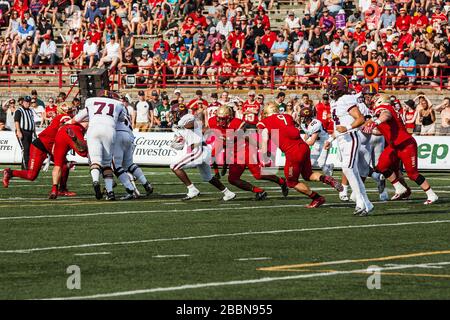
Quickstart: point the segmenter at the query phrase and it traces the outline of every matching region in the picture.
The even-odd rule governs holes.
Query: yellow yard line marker
[[[259,268],[256,270],[267,271],[284,271],[292,269],[323,266],[332,265],[351,264],[363,262],[385,261],[411,258],[415,257],[419,257],[437,255],[450,254],[450,250],[445,250],[443,251],[434,251],[415,253],[408,254],[402,255],[389,256],[376,258],[356,259],[352,260],[343,260],[323,262],[309,263],[286,265]]]

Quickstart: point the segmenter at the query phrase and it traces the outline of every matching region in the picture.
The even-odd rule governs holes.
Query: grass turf
[[[450,299],[450,251],[450,211],[449,207],[450,174],[426,174],[441,200],[433,206],[424,206],[425,194],[416,188],[410,201],[375,203],[376,211],[367,218],[352,217],[353,204],[339,202],[336,192],[321,184],[311,182],[311,187],[327,197],[326,205],[315,210],[303,208],[310,200],[292,190],[288,198],[284,199],[278,186],[269,182],[254,182],[269,191],[269,199],[260,202],[254,201],[251,193],[240,191],[236,200],[225,203],[219,200],[222,195],[208,185],[199,182],[200,177],[193,169],[189,173],[203,194],[199,198],[186,202],[179,201],[186,189],[167,168],[146,168],[145,173],[156,189],[151,198],[125,202],[96,201],[92,194],[89,172],[86,167],[77,167],[69,179],[70,189],[79,193],[76,198],[62,198],[52,201],[46,199],[50,188],[50,174],[42,174],[34,183],[14,179],[8,189],[0,189],[0,299],[17,299],[67,297],[86,297],[104,294],[98,298],[143,299]],[[360,272],[372,264],[387,270],[381,270],[381,290],[369,290],[365,284],[370,274]],[[68,290],[66,268],[75,264],[81,269],[81,290]],[[356,261],[326,265],[315,265],[266,270],[266,267],[346,260]],[[369,197],[375,202],[378,198],[374,182],[368,182]],[[115,192],[119,194],[124,190],[118,185]],[[399,256],[382,260],[373,258]]]

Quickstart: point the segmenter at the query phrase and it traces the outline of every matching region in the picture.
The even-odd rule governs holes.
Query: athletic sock
[[[396,181],[392,183],[396,193],[398,194],[402,194],[408,190],[396,179],[398,181]]]
[[[93,182],[99,182],[100,176],[100,170],[98,169],[92,169],[90,172],[92,179]]]
[[[348,190],[349,186],[347,185],[343,185],[343,189],[342,193],[348,194]]]
[[[315,200],[321,197],[319,194],[313,191],[308,197],[312,199],[313,200]]]
[[[220,192],[224,193],[222,194],[227,194],[229,192],[228,188],[226,188]]]
[[[130,177],[126,174],[123,173],[118,177],[121,182],[126,189],[133,190],[135,189],[133,185],[130,180]]]
[[[112,192],[113,190],[113,182],[114,182],[113,178],[104,178],[105,187],[107,192]]]
[[[436,195],[432,189],[431,190],[431,186],[426,192],[428,198],[436,196]]]
[[[139,182],[143,185],[147,183],[148,182],[141,168],[140,169],[139,167],[134,170],[133,174]]]
[[[254,186],[252,188],[252,192],[255,193],[265,192],[264,191],[264,190],[258,187]]]

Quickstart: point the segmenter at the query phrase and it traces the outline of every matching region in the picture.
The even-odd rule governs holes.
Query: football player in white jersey
[[[356,206],[354,213],[355,215],[364,216],[368,215],[374,208],[367,196],[364,184],[361,179],[357,165],[358,151],[360,144],[358,135],[356,131],[366,122],[358,107],[357,102],[354,96],[348,94],[348,79],[342,75],[338,74],[331,77],[329,81],[328,90],[331,99],[331,111],[334,122],[335,129],[333,135],[326,143],[325,148],[329,149],[332,139],[337,139],[340,153],[343,173],[347,178],[350,186],[355,194]]]
[[[174,119],[179,119],[178,124],[174,129],[176,133],[173,141],[171,147],[177,150],[185,150],[181,157],[174,160],[170,167],[177,177],[184,183],[188,190],[186,197],[182,200],[189,200],[198,196],[200,192],[194,185],[186,174],[185,169],[192,168],[198,168],[203,181],[208,182],[220,190],[223,194],[222,200],[226,201],[234,199],[236,195],[223,185],[217,177],[212,176],[210,167],[211,155],[211,147],[206,144],[203,140],[203,134],[200,122],[193,114],[188,113],[188,110],[183,106],[178,106],[173,112]]]
[[[123,99],[123,101],[125,108],[125,118],[123,122],[118,122],[116,126],[116,136],[113,148],[113,162],[114,172],[116,176],[121,182],[125,188],[127,193],[126,195],[120,198],[120,200],[128,200],[140,197],[139,193],[134,183],[134,176],[144,186],[147,196],[153,193],[153,188],[146,178],[139,166],[136,165],[133,161],[133,155],[135,146],[134,143],[134,136],[131,121],[131,116],[127,107],[127,101]]]
[[[327,161],[329,150],[324,148],[325,142],[329,139],[329,135],[324,129],[321,122],[314,117],[314,112],[312,108],[308,107],[302,107],[299,113],[300,121],[300,125],[302,129],[305,133],[304,139],[307,144],[312,147],[311,154],[311,165],[314,166],[320,167],[325,175],[332,176],[334,165],[326,163]]]
[[[113,172],[112,168],[113,150],[113,145],[116,134],[116,123],[125,121],[125,110],[118,94],[110,91],[103,90],[99,93],[99,97],[94,97],[86,99],[85,104],[85,108],[78,113],[71,121],[74,123],[79,123],[85,121],[89,122],[86,137],[89,153],[90,167],[95,196],[99,200],[103,198],[99,180],[102,173],[107,194],[106,195],[106,200],[115,200],[115,196],[113,190]]]

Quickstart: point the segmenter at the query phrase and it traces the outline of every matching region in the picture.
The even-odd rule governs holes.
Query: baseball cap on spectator
[[[181,94],[181,90],[179,89],[175,89],[174,92],[174,94]]]
[[[294,12],[292,11],[291,10],[288,14],[288,16],[295,16]]]
[[[309,52],[313,52],[314,50],[314,48],[313,47],[309,47],[308,50]]]
[[[251,50],[247,50],[246,53],[246,55],[253,55],[253,51]]]
[[[392,6],[389,4],[387,4],[384,9],[387,10],[392,10]]]
[[[248,93],[248,96],[256,96],[256,92],[254,90],[250,90]]]
[[[43,37],[43,39],[48,40],[46,39],[51,39],[51,36],[49,34],[45,34]]]
[[[265,13],[265,11],[264,7],[260,6],[259,6],[257,10],[258,11],[264,11]]]
[[[146,50],[142,51],[141,56],[144,56],[142,57],[146,56],[145,57],[148,56],[148,52],[149,51]]]
[[[329,12],[328,8],[326,7],[321,11],[324,12]]]
[[[204,45],[204,41],[201,37],[198,41],[198,45]]]
[[[241,7],[237,7],[236,10],[236,11],[243,12],[242,8]]]
[[[211,27],[209,31],[209,33],[214,34],[216,32],[216,28],[215,27]]]
[[[350,80],[353,81],[358,81],[358,77],[355,75],[353,75]]]
[[[307,10],[305,10],[304,15],[310,15],[310,12]]]
[[[142,90],[141,89],[138,93],[138,96],[145,96],[145,92]]]
[[[247,17],[244,15],[240,17],[239,20],[242,21],[247,21]]]
[[[340,36],[337,34],[336,34],[332,37],[335,39],[340,39]]]
[[[159,96],[158,92],[155,90],[153,90],[151,94],[153,96]]]
[[[331,50],[331,47],[328,45],[326,45],[324,49],[327,50]]]
[[[300,32],[297,32],[298,37],[304,37],[304,33],[302,31],[298,31]]]
[[[270,27],[266,25],[264,28],[265,32],[267,30],[270,30]]]
[[[180,49],[180,51],[186,51],[186,47],[185,46],[181,46]]]

